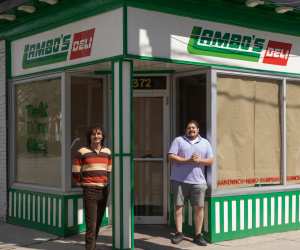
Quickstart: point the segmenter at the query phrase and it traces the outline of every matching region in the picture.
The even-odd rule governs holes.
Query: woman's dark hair
[[[186,129],[189,124],[194,124],[199,130],[200,128],[200,127],[199,123],[195,120],[191,120],[187,123],[186,127]]]
[[[99,126],[93,126],[95,127],[91,127],[87,130],[86,135],[86,140],[89,147],[91,144],[91,136],[94,132],[95,131],[99,130],[100,132],[101,130],[102,134],[101,146],[104,146],[105,135],[103,129]]]

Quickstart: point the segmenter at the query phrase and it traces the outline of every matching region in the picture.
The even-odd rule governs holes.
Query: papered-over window
[[[15,87],[16,112],[15,116],[16,136],[16,181],[22,183],[32,184],[44,186],[61,187],[61,97],[60,79],[50,79],[44,80],[33,81],[29,83],[19,84]]]
[[[281,151],[280,122],[279,83],[273,80],[258,78],[228,76],[220,75],[217,82],[217,150],[218,180],[217,182],[218,188],[230,188],[245,187],[280,184],[280,165]]]
[[[288,81],[287,84],[286,98],[287,102],[286,111],[286,116],[287,138],[287,180],[288,184],[296,184],[300,183],[300,166],[299,168],[300,160],[300,132],[299,128],[300,122],[300,82],[292,82]]]

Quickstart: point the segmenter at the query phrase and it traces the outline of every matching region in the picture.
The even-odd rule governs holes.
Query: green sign
[[[258,62],[260,58],[262,52],[265,45],[265,39],[258,37],[254,35],[244,35],[237,33],[224,32],[217,30],[208,29],[201,27],[194,26],[190,38],[187,49],[190,54],[228,58],[254,62]]]

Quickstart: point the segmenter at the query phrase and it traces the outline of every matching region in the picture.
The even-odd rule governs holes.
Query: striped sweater
[[[109,177],[112,167],[111,152],[109,148],[102,148],[99,154],[87,147],[81,147],[78,151],[73,161],[72,170],[72,175],[74,180],[78,185],[85,186],[96,186],[101,187],[105,186],[109,184]]]

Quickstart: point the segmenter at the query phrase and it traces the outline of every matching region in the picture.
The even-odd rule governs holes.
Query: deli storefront
[[[224,16],[224,21],[207,17],[202,10],[197,15],[180,12],[175,6],[150,5],[143,1],[126,1],[112,1],[107,5],[86,1],[72,8],[68,5],[57,9],[56,25],[45,25],[47,16],[43,17],[42,25],[32,21],[21,25],[27,32],[10,36],[0,44],[6,55],[6,68],[1,71],[7,75],[8,143],[7,147],[9,180],[7,221],[65,236],[85,230],[83,203],[81,190],[73,185],[71,177],[71,161],[76,150],[85,143],[85,132],[88,127],[96,125],[103,126],[106,133],[106,144],[113,149],[113,171],[111,200],[103,224],[113,224],[113,245],[115,249],[134,249],[134,224],[167,224],[174,225],[172,197],[169,186],[170,165],[167,161],[168,148],[173,138],[182,133],[186,122],[191,119],[199,120],[201,134],[211,142],[215,156],[214,166],[205,170],[209,188],[205,204],[204,234],[210,243],[266,233],[300,229],[300,169],[298,165],[300,157],[300,133],[298,127],[300,120],[300,55],[299,38],[278,27],[276,33],[269,25],[246,23],[231,23]],[[189,233],[193,232],[192,208],[187,203],[184,215],[184,230]],[[214,8],[206,3],[206,12]]]

